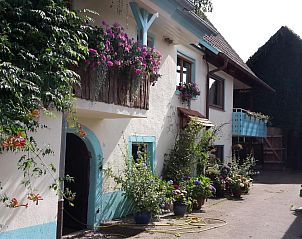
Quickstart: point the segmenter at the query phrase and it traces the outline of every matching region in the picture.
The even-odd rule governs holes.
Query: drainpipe
[[[62,121],[61,140],[60,159],[59,168],[59,179],[63,179],[65,175],[65,162],[66,142],[67,124],[66,117],[66,113],[63,112],[62,117]],[[58,203],[57,222],[57,234],[56,239],[60,239],[62,238],[63,226],[63,218],[64,202],[64,198],[62,194],[60,193],[58,197]],[[64,191],[64,180],[60,180],[60,189]]]
[[[209,64],[206,58],[206,54],[204,57],[207,67],[207,74],[206,91],[206,118],[210,119],[209,118],[209,81],[210,75],[216,73],[214,72],[222,71],[226,69],[228,65],[229,59],[225,57],[223,66],[217,68],[213,70],[209,71]]]

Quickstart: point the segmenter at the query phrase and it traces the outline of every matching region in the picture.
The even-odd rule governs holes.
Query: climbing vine
[[[59,182],[64,179],[55,177],[56,167],[45,160],[45,156],[54,154],[50,145],[39,147],[34,137],[36,129],[48,127],[39,122],[40,114],[51,115],[53,111],[65,112],[71,110],[73,95],[71,94],[73,85],[78,83],[79,77],[73,70],[71,66],[75,66],[88,55],[87,38],[86,30],[90,28],[86,23],[89,19],[81,16],[67,8],[64,0],[0,0],[0,117],[0,158],[4,160],[2,156],[4,151],[10,151],[20,158],[16,160],[18,168],[23,175],[24,179],[22,183],[28,190],[28,199],[38,205],[39,201],[43,200],[43,196],[36,192],[32,185],[32,181],[37,178],[49,173],[55,182],[49,187],[63,194],[68,198],[74,197],[70,191],[62,192],[59,186]],[[8,192],[1,192],[0,197],[1,202],[8,207],[14,208],[22,206],[27,207],[27,203],[23,204],[15,197],[7,197]],[[69,176],[67,180],[73,180]]]
[[[184,129],[181,129],[178,134],[174,147],[166,157],[164,163],[163,175],[165,179],[171,180],[179,182],[192,176],[195,174],[200,175],[204,174],[204,169],[208,162],[210,148],[218,136],[217,134],[221,127],[214,128],[208,129],[197,120],[193,118]]]

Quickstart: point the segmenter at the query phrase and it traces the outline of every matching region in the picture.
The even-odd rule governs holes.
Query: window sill
[[[209,105],[209,108],[220,111],[225,112],[225,109],[222,107],[214,105]]]

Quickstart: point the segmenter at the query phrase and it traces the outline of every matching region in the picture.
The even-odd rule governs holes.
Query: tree
[[[79,77],[71,68],[88,55],[87,36],[85,32],[89,27],[86,23],[88,19],[80,16],[66,7],[66,2],[62,0],[0,0],[0,117],[0,153],[6,150],[25,152],[18,162],[18,166],[24,173],[24,178],[30,175],[40,176],[45,174],[46,168],[55,171],[52,165],[39,164],[34,157],[28,157],[26,152],[30,152],[37,156],[51,153],[51,149],[39,150],[34,139],[27,135],[27,131],[34,131],[40,127],[46,127],[39,123],[37,119],[41,111],[48,112],[50,108],[59,111],[66,111],[72,107],[72,86],[78,82]],[[25,180],[25,186],[29,181]]]

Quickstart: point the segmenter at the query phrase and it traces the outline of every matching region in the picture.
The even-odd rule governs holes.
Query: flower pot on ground
[[[196,177],[192,178],[186,183],[186,187],[188,191],[189,196],[193,199],[193,209],[200,209],[203,204],[208,197],[212,196],[212,195],[215,190],[215,189],[211,184],[211,179],[205,176],[199,176],[201,177]]]
[[[173,210],[175,215],[178,216],[183,216],[187,213],[188,207],[188,205],[184,203],[178,202],[175,201],[173,204]]]
[[[201,208],[204,204],[206,199],[203,197],[201,197],[193,201],[193,209],[196,210],[200,210]]]
[[[152,215],[150,212],[138,212],[140,213],[135,213],[134,216],[134,220],[136,224],[146,224],[150,223]]]
[[[162,200],[165,196],[165,192],[161,189],[161,179],[155,175],[153,173],[146,160],[142,154],[136,163],[133,159],[131,163],[128,158],[125,154],[125,163],[126,165],[123,172],[117,176],[113,172],[110,168],[105,170],[106,174],[114,179],[118,186],[119,184],[122,191],[123,189],[124,195],[133,203],[135,214],[136,212],[136,218],[143,219],[144,222],[149,218],[160,214],[160,207]],[[147,213],[148,215],[142,216]],[[143,224],[148,224],[146,223],[142,223]]]
[[[191,199],[188,194],[187,191],[180,186],[176,184],[173,186],[176,188],[173,192],[174,197],[173,206],[173,210],[175,215],[180,216],[184,216],[185,214],[188,210],[191,204]]]

